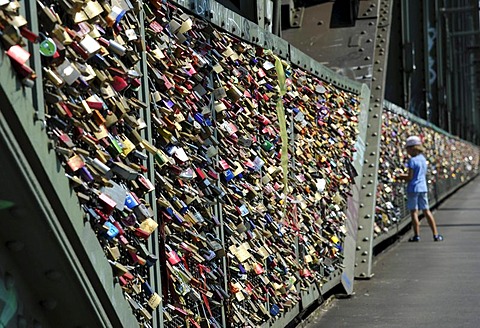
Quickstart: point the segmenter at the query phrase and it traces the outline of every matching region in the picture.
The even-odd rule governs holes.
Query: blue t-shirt
[[[407,164],[407,167],[413,170],[413,177],[409,182],[407,188],[407,193],[416,192],[428,192],[427,184],[426,179],[427,167],[427,163],[425,158],[423,154],[418,155],[410,158]]]

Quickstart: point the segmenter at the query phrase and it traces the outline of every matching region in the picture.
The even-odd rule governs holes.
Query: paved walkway
[[[348,327],[362,328],[387,327],[433,327],[438,328],[467,327],[480,327],[480,177],[477,178],[462,188],[440,205],[434,213],[440,233],[445,237],[445,242],[433,242],[426,220],[422,220],[421,229],[422,241],[417,243],[406,242],[412,233],[406,234],[400,241],[377,257],[373,268],[374,276],[371,280],[355,280],[354,295],[347,299],[334,299],[328,302],[309,317],[304,327],[310,328],[319,327],[325,328]]]

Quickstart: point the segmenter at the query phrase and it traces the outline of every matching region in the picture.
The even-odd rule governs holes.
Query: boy
[[[408,169],[408,173],[399,175],[397,178],[400,180],[408,181],[407,192],[407,207],[410,211],[414,233],[414,236],[407,241],[412,242],[416,242],[420,241],[420,225],[418,217],[418,210],[422,210],[424,215],[427,219],[429,225],[432,231],[434,241],[443,241],[443,236],[438,234],[435,220],[429,208],[428,197],[428,189],[426,179],[427,167],[427,163],[423,153],[422,140],[417,136],[409,136],[406,141],[406,147],[407,153],[410,157],[407,165]]]

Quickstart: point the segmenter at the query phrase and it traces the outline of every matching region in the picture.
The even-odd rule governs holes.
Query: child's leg
[[[428,210],[423,210],[423,213],[427,219],[429,225],[431,229],[434,236],[437,236],[438,234],[438,233],[435,220],[431,211],[427,209]]]
[[[420,225],[418,217],[418,210],[411,210],[411,214],[412,226],[414,233],[415,236],[419,236],[420,234]]]
[[[426,193],[421,193],[420,197],[419,198],[419,209],[423,211],[423,213],[426,218],[434,236],[438,236],[438,233],[435,220],[430,210],[429,211],[428,194]]]

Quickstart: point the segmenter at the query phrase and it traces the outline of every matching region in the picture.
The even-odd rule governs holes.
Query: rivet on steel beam
[[[361,250],[361,246],[357,246],[356,249],[357,250]]]
[[[363,230],[363,226],[361,225],[359,225],[358,228],[358,230]]]
[[[378,118],[380,116],[378,114],[374,114],[373,117],[374,118]]]
[[[376,152],[374,151],[370,153],[370,156],[375,156],[376,154]]]
[[[367,196],[368,197],[372,197],[372,193],[368,193]]]
[[[363,30],[361,32],[362,36],[363,35],[367,34],[367,31]]]
[[[367,38],[366,43],[371,43],[374,41],[372,39],[368,39]]]
[[[364,52],[364,48],[359,48],[359,52]]]
[[[372,177],[373,177],[373,173],[371,173],[367,176]]]
[[[373,180],[369,180],[368,183],[369,184],[373,184]]]
[[[361,188],[362,189],[366,189],[366,185],[362,185]]]
[[[372,133],[372,136],[377,136],[378,134],[379,133],[376,132]]]
[[[380,64],[382,62],[380,60],[376,60],[375,63],[376,64]]]
[[[376,87],[377,90],[379,90],[383,88],[379,85],[377,86]]]
[[[372,215],[368,214],[364,216],[365,219],[369,219],[372,217],[370,216]]]
[[[367,57],[366,55],[365,60],[371,60],[371,59],[368,55]]]
[[[378,68],[378,71],[381,72],[383,71],[383,68]]]
[[[362,254],[363,256],[367,256],[369,254],[368,251],[364,251]]]
[[[359,206],[361,208],[363,208],[365,205],[362,203],[360,203]]]
[[[363,241],[367,242],[368,240],[369,242],[369,237],[365,237],[364,239],[363,237]]]
[[[370,166],[368,167],[374,167],[374,164],[372,163],[368,165]]]
[[[365,263],[367,263],[367,261],[368,260],[364,259],[360,262]],[[365,273],[363,273],[359,276],[366,276]]]

